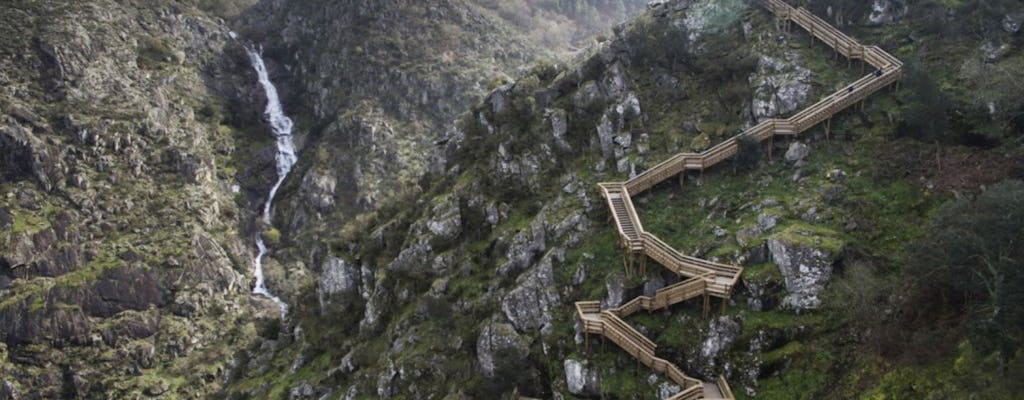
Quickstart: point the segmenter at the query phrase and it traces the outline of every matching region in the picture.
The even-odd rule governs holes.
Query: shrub
[[[738,149],[736,154],[733,159],[734,165],[734,169],[738,172],[748,172],[756,168],[761,160],[763,152],[759,141],[749,136],[740,136],[737,140]]]
[[[920,289],[945,298],[961,299],[960,312],[965,313],[972,322],[965,333],[974,346],[979,350],[995,354],[1004,367],[1020,348],[1024,331],[1024,309],[1018,306],[1024,302],[1024,268],[1019,260],[1024,260],[1024,247],[1020,244],[1024,236],[1024,182],[1010,181],[998,185],[972,199],[957,200],[943,205],[934,216],[929,228],[929,234],[913,247],[908,277]],[[946,299],[934,303],[945,304]]]
[[[905,77],[903,82],[905,89],[900,92],[900,98],[903,104],[903,118],[899,130],[901,134],[923,140],[936,140],[946,135],[949,128],[949,119],[948,114],[952,103],[936,82],[919,64],[911,62],[905,66]]]

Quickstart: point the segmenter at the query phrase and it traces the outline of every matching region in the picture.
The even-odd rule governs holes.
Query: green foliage
[[[1014,356],[1024,340],[1024,309],[1018,306],[1024,302],[1024,270],[1020,261],[1024,259],[1024,247],[1020,244],[1024,236],[1024,182],[1009,181],[993,187],[975,198],[953,201],[942,206],[935,215],[929,228],[930,233],[915,246],[908,274],[918,286],[934,288],[937,295],[959,298],[963,300],[962,312],[966,312],[973,322],[967,332],[972,344],[982,352],[996,352],[1004,365]]]
[[[263,233],[263,237],[267,242],[268,246],[274,247],[280,243],[282,235],[279,229],[272,227]]]
[[[760,142],[754,138],[747,136],[740,136],[737,140],[738,149],[736,154],[733,159],[734,169],[739,172],[748,172],[754,170],[760,162],[763,156],[763,150]]]
[[[662,67],[674,71],[676,66],[687,60],[686,56],[689,52],[687,32],[684,28],[665,23],[649,16],[641,16],[636,19],[626,40],[633,59],[638,65],[649,68],[654,67]]]
[[[811,11],[817,15],[822,16],[828,15],[833,16],[832,22],[841,28],[851,23],[855,24],[865,19],[871,10],[872,3],[867,1],[859,0],[810,0],[806,6]]]
[[[138,38],[138,47],[137,62],[139,66],[148,69],[158,69],[174,58],[174,54],[166,41],[155,37],[146,35]]]
[[[938,84],[920,64],[914,63],[908,63],[905,67],[905,77],[903,82],[905,89],[901,91],[900,96],[903,103],[903,118],[899,134],[923,140],[931,140],[945,137],[949,129],[949,114],[951,107],[951,103],[948,97]]]

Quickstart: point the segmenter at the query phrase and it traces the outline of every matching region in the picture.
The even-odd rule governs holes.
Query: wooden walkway
[[[664,181],[689,171],[702,171],[732,157],[738,152],[738,140],[747,136],[761,142],[780,136],[796,136],[823,122],[828,136],[834,115],[852,106],[863,103],[867,97],[884,88],[898,83],[902,76],[902,63],[879,47],[862,45],[804,8],[795,8],[780,0],[761,0],[762,5],[785,22],[786,31],[795,24],[809,33],[812,41],[816,38],[850,61],[859,60],[873,69],[865,76],[786,119],[769,119],[701,153],[684,153],[678,154],[626,181],[598,184],[607,202],[620,237],[620,244],[626,251],[624,262],[627,277],[638,271],[645,276],[648,257],[685,280],[657,291],[653,297],[641,296],[617,308],[602,310],[598,301],[576,302],[577,315],[583,327],[587,348],[590,334],[600,335],[616,344],[644,365],[678,384],[684,390],[668,399],[673,400],[713,399],[735,399],[724,376],[713,382],[703,382],[685,375],[677,366],[656,356],[656,345],[622,319],[640,310],[652,311],[697,298],[702,299],[705,318],[708,313],[710,297],[721,298],[723,310],[742,274],[742,267],[717,263],[685,255],[670,246],[653,234],[644,230],[631,198]]]

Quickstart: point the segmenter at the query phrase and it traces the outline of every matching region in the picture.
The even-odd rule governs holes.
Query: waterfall
[[[272,131],[276,139],[276,154],[275,158],[277,179],[268,194],[262,209],[262,220],[266,226],[270,226],[273,201],[281,185],[291,170],[297,159],[292,135],[293,121],[285,115],[276,88],[270,80],[261,54],[262,50],[246,45],[246,50],[253,66],[258,75],[259,81],[265,92],[267,99],[267,104],[264,115],[271,126]],[[282,300],[270,292],[266,287],[262,261],[267,252],[266,246],[261,236],[257,233],[255,243],[259,252],[254,261],[254,274],[256,281],[252,292],[270,299],[280,307],[282,318],[286,317],[288,310],[288,305]]]

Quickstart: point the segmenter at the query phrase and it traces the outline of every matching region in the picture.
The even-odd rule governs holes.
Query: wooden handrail
[[[653,310],[667,307],[703,295],[711,295],[727,299],[743,273],[742,267],[713,262],[682,254],[653,234],[644,231],[631,197],[689,169],[706,169],[738,153],[738,140],[745,136],[762,142],[775,135],[798,135],[902,78],[902,62],[877,46],[864,46],[804,8],[795,8],[780,0],[761,0],[762,4],[775,15],[797,24],[809,33],[849,59],[860,59],[876,70],[787,118],[768,119],[698,154],[684,153],[677,154],[625,182],[599,184],[606,199],[621,237],[631,252],[639,251],[675,273],[690,279],[656,291],[653,297],[640,296],[616,308],[601,311],[600,302],[576,302],[576,308],[585,332],[603,335],[624,349],[641,363],[683,387],[683,391],[673,396],[669,400],[693,400],[705,398],[704,383],[685,375],[676,365],[655,356],[656,344],[621,319],[642,309]],[[716,385],[725,399],[734,399],[734,395],[724,376],[719,376],[716,382],[706,384]],[[616,203],[625,209],[625,222],[616,211]],[[623,227],[632,224],[632,236]]]
[[[720,375],[717,384],[724,398],[729,399],[734,399],[735,397],[729,385],[724,376],[725,375]]]

